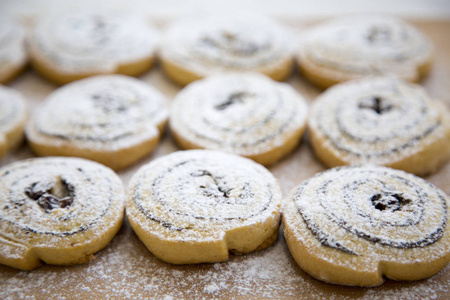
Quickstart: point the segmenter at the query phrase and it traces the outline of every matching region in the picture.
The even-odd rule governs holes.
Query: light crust
[[[173,81],[179,85],[184,86],[192,82],[206,77],[207,75],[199,73],[192,69],[188,69],[176,64],[163,56],[159,59],[161,60],[161,65],[165,74]],[[257,69],[252,71],[258,72],[266,75],[274,80],[279,81],[283,81],[289,77],[292,73],[293,65],[292,59],[286,59],[276,64],[274,64],[269,67],[261,67]],[[234,69],[233,72],[237,72]]]
[[[56,265],[73,265],[86,263],[93,259],[95,253],[106,247],[122,226],[124,214],[124,192],[120,178],[108,168],[98,164],[97,168],[103,168],[102,174],[111,185],[111,204],[106,213],[101,215],[101,219],[93,224],[88,224],[88,228],[72,234],[60,235],[42,232],[36,233],[12,222],[2,219],[0,223],[0,263],[15,268],[25,270],[31,270],[40,266],[44,263]],[[87,167],[86,162],[93,165],[97,163],[75,158],[69,158],[66,163],[76,163],[78,168],[88,168],[84,171],[89,171],[91,167]],[[37,182],[46,176],[46,169],[40,170],[42,178],[37,178],[35,170],[30,172]],[[47,165],[52,163],[52,159],[57,159],[61,164],[66,158],[45,158]],[[48,213],[58,218],[63,212],[55,209]],[[81,185],[75,189],[84,189]],[[94,177],[99,174],[88,174]],[[58,226],[66,226],[61,222]],[[63,169],[60,174],[65,174]],[[57,226],[56,231],[61,230]],[[79,201],[84,199],[75,199]]]
[[[138,76],[144,73],[150,69],[154,64],[154,56],[153,56],[136,61],[125,64],[118,65],[114,71],[110,72],[75,73],[69,73],[60,71],[57,67],[52,66],[51,62],[45,61],[43,57],[36,53],[30,50],[30,60],[31,64],[36,71],[43,76],[49,80],[59,85],[63,85],[74,81],[93,76],[97,75],[120,74],[131,76]],[[28,48],[32,49],[31,47]]]

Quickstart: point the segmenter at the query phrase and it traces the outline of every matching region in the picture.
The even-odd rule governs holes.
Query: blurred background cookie
[[[20,93],[10,88],[0,85],[0,158],[9,150],[17,148],[21,145],[24,139],[24,129],[28,114],[25,100]]]
[[[234,73],[230,74],[215,75],[193,83],[186,87],[178,94],[173,102],[170,119],[170,128],[173,136],[179,145],[184,149],[205,148],[230,152],[250,158],[261,164],[268,165],[280,159],[294,149],[300,141],[305,127],[308,107],[304,99],[293,88],[286,84],[276,82],[265,76],[257,73]]]
[[[220,14],[194,15],[180,20],[170,25],[164,35],[159,53],[163,69],[167,76],[177,83],[183,85],[215,73],[230,71],[253,71],[263,73],[276,80],[284,80],[292,72],[292,65],[294,38],[291,32],[285,27],[269,17],[257,14],[234,13],[236,14]]]
[[[342,83],[332,87],[318,97],[313,104],[309,121],[310,139],[315,153],[319,159],[329,167],[352,164],[373,164],[387,166],[420,175],[425,175],[435,171],[447,161],[450,156],[450,113],[445,104],[437,100],[432,99],[422,87],[397,79],[386,77],[374,77]]]
[[[302,37],[298,57],[298,64],[305,77],[317,86],[325,88],[337,83],[366,76],[389,75],[398,77],[404,80],[416,82],[428,73],[434,57],[434,49],[427,37],[411,25],[396,17],[385,15],[355,15],[330,20],[316,26],[307,31]]]
[[[93,75],[118,73],[133,76],[139,75],[146,71],[153,65],[155,52],[159,39],[159,33],[152,27],[144,16],[124,11],[102,11],[74,10],[46,16],[41,18],[33,29],[28,40],[28,47],[32,65],[41,75],[58,84],[63,84]]]
[[[163,131],[167,118],[166,98],[157,90],[151,86],[137,79],[122,75],[101,75],[81,80],[62,87],[54,91],[40,108],[34,113],[26,129],[27,139],[34,153],[41,156],[77,156],[97,161],[116,170],[126,167],[152,151],[157,144]]]
[[[2,14],[0,17],[0,84],[5,84],[17,76],[25,67],[27,63],[27,54],[25,48],[25,31],[19,23],[14,21],[10,18]]]

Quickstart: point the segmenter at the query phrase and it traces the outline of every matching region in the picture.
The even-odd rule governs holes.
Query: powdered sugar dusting
[[[4,86],[0,86],[0,144],[2,144],[2,141],[6,143],[6,149],[16,147],[18,142],[22,139],[17,139],[17,141],[11,141],[11,137],[9,135],[18,128],[24,125],[27,112],[25,101],[22,95],[14,90]],[[1,147],[0,145],[0,158],[2,155]]]
[[[346,299],[350,298],[369,299],[433,299],[433,296],[445,295],[449,290],[444,271],[429,279],[414,283],[400,282],[387,282],[383,288],[366,289],[343,287],[321,283],[304,273],[291,258],[282,236],[273,247],[259,252],[238,256],[232,256],[229,261],[222,263],[185,266],[175,266],[161,262],[151,255],[126,224],[110,245],[88,264],[71,267],[44,266],[32,272],[20,272],[1,266],[3,282],[0,297],[18,299],[33,298],[33,292],[39,291],[41,296],[55,299],[76,298],[132,299],[137,298],[187,299],[236,298],[273,298],[296,299],[301,295],[307,295],[311,299]]]
[[[312,29],[303,36],[300,54],[300,63],[310,63],[314,64],[339,78],[353,78],[370,75],[394,75],[407,80],[414,80],[418,78],[418,68],[430,61],[433,51],[433,47],[426,37],[413,27],[401,20],[391,16],[373,15],[363,15],[338,18],[327,22]]]
[[[222,71],[256,71],[262,68],[272,68],[291,59],[294,45],[292,36],[288,30],[274,20],[262,15],[248,13],[244,14],[236,12],[231,15],[217,14],[205,16],[194,15],[183,19],[171,25],[165,34],[162,42],[160,54],[164,59],[205,76]]]
[[[237,156],[220,152],[204,150],[190,150],[177,152],[156,160],[142,167],[132,178],[129,187],[129,199],[127,211],[128,217],[137,223],[136,214],[144,215],[145,224],[141,224],[163,239],[171,238],[176,240],[199,242],[203,240],[223,239],[226,231],[245,226],[255,226],[260,223],[270,222],[272,228],[278,225],[281,201],[281,194],[278,184],[273,176],[263,167],[247,159]],[[160,226],[154,227],[157,221]]]
[[[72,241],[71,236],[97,226],[108,228],[112,224],[117,224],[117,219],[102,219],[113,211],[113,215],[120,217],[124,204],[122,184],[117,176],[109,169],[91,161],[73,158],[37,158],[13,163],[0,169],[0,186],[3,190],[0,199],[0,223],[3,238],[30,247],[52,247],[57,243],[65,245],[61,238],[67,237],[68,243]],[[104,233],[101,228],[99,234]],[[2,251],[2,256],[6,253]]]
[[[32,52],[45,62],[62,72],[72,74],[70,73],[114,72],[118,66],[148,58],[153,56],[159,39],[159,33],[148,24],[143,16],[122,11],[97,11],[81,10],[69,12],[61,12],[40,21],[34,30],[30,40],[30,47]]]
[[[377,77],[339,84],[318,97],[312,109],[309,125],[319,139],[324,139],[325,147],[348,164],[357,164],[368,163],[386,165],[392,164],[405,158],[418,153],[431,144],[437,141],[448,139],[450,128],[450,124],[446,110],[428,96],[424,90],[420,87],[387,77]],[[442,155],[448,155],[448,151],[442,150]]]
[[[65,86],[57,90],[49,96],[43,106],[33,116],[32,121],[28,124],[26,132],[29,139],[39,143],[60,146],[72,144],[84,149],[100,149],[112,151],[129,147],[133,145],[139,145],[143,141],[159,136],[158,127],[165,123],[167,117],[166,98],[154,88],[136,79],[120,75],[103,75],[81,80]]]
[[[203,148],[227,151],[242,155],[255,155],[267,152],[282,145],[294,136],[298,136],[298,131],[304,127],[306,121],[307,107],[305,100],[290,87],[285,84],[276,82],[262,75],[254,73],[236,74],[216,75],[193,83],[180,92],[175,99],[172,107],[170,124],[172,129],[183,138],[194,144]]]
[[[27,56],[24,43],[25,36],[25,32],[19,25],[15,23],[8,17],[4,15],[0,15],[0,81],[4,80],[26,64],[27,60]]]

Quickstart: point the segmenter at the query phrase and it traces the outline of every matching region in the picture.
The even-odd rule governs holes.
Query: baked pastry
[[[283,219],[284,233],[290,252],[300,267],[315,278],[331,283],[356,286],[374,286],[382,284],[385,277],[396,280],[417,280],[429,277],[443,269],[450,262],[450,231],[447,224],[449,199],[445,193],[423,179],[405,172],[384,167],[364,166],[334,168],[318,174],[295,188],[285,202],[283,209]]]
[[[172,105],[170,120],[170,126],[172,134],[179,145],[184,149],[205,148],[230,152],[250,158],[261,164],[268,165],[283,157],[298,145],[305,127],[307,110],[306,101],[287,84],[275,82],[262,74],[252,73],[218,74],[191,84],[181,91],[176,97]]]
[[[17,24],[10,19],[4,16],[0,17],[0,84],[4,84],[8,82],[18,75],[25,67],[27,63],[27,56],[24,43],[25,35],[25,31]]]
[[[237,14],[232,15],[224,14],[214,14],[206,16],[193,16],[182,19],[170,26],[163,38],[159,53],[163,69],[170,79],[181,85],[185,85],[193,81],[219,72],[232,71],[254,71],[263,73],[276,80],[284,80],[292,72],[293,47],[293,36],[287,29],[268,17],[256,14]]]
[[[434,100],[419,86],[383,76],[352,81],[334,86],[318,97],[312,107],[309,122],[310,140],[317,156],[329,167],[352,164],[371,164],[382,165],[402,170],[419,175],[424,175],[433,172],[450,157],[450,113],[443,103]]]
[[[77,158],[52,158],[36,158],[15,162],[0,169],[0,259],[1,264],[25,270],[31,270],[41,265],[41,261],[49,264],[68,265],[85,263],[94,258],[93,254],[106,246],[118,231],[122,223],[124,212],[124,193],[121,180],[113,171],[97,163]]]
[[[122,11],[87,11],[82,10],[61,13],[42,20],[37,23],[28,40],[30,58],[33,66],[41,75],[58,84],[63,84],[93,75],[118,73],[133,76],[137,76],[148,70],[153,64],[156,48],[159,41],[159,34],[147,21],[143,16]]]
[[[281,192],[277,181],[267,169],[247,159],[231,154],[207,150],[192,150],[175,152],[144,165],[132,178],[129,185],[126,213],[131,226],[140,239],[155,256],[164,261],[175,264],[187,264],[225,261],[228,257],[230,252],[239,253],[249,252],[269,247],[277,238],[280,218]]]
[[[317,26],[306,32],[303,37],[298,55],[298,63],[305,77],[319,87],[325,88],[337,83],[366,76],[396,76],[407,81],[417,81],[428,73],[433,60],[434,53],[432,45],[425,36],[411,25],[395,17],[380,15],[357,15],[337,18]]]
[[[34,113],[26,128],[26,135],[33,152],[41,156],[75,156],[90,159],[106,165],[116,170],[126,167],[149,153],[157,144],[167,119],[166,101],[164,96],[154,88],[137,79],[121,75],[100,75],[75,82],[58,89],[50,95],[40,109]]]
[[[8,150],[16,148],[21,145],[24,139],[24,135],[23,131],[27,118],[28,113],[27,112],[25,101],[21,95],[16,91],[10,88],[0,85],[0,159]]]

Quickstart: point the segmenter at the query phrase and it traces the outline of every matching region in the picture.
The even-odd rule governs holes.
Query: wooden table
[[[99,252],[94,260],[87,264],[67,267],[45,265],[33,271],[21,271],[0,265],[0,299],[10,298],[63,299],[94,299],[107,298],[116,299],[155,298],[159,299],[230,298],[325,299],[361,298],[366,299],[449,299],[450,266],[428,279],[415,282],[402,282],[388,281],[380,287],[372,288],[362,288],[346,287],[328,284],[314,279],[301,270],[290,256],[284,239],[281,234],[276,244],[268,249],[254,253],[232,257],[226,262],[221,263],[183,266],[174,266],[160,261],[151,254],[135,235],[127,221],[112,242],[103,250]],[[422,83],[431,95],[441,98],[450,108],[450,22],[415,22],[415,24],[427,34],[436,46],[437,52],[436,62],[430,75]],[[279,180],[284,196],[299,183],[326,168],[314,157],[306,136],[298,149],[286,158],[269,169]],[[9,85],[22,92],[27,99],[30,109],[39,106],[48,94],[53,91],[56,87],[29,70]],[[162,142],[153,153],[142,159],[139,163],[119,172],[125,185],[140,166],[162,155],[178,150],[169,133],[165,134]],[[180,88],[166,79],[158,67],[141,76],[142,80],[153,85],[163,92],[171,100]],[[304,80],[296,71],[288,81],[311,102],[320,92]],[[435,174],[426,178],[450,195],[450,163],[447,163]],[[18,152],[9,154],[0,161],[0,167],[13,161],[34,156],[25,144]],[[291,27],[299,31],[310,24],[290,22]]]

